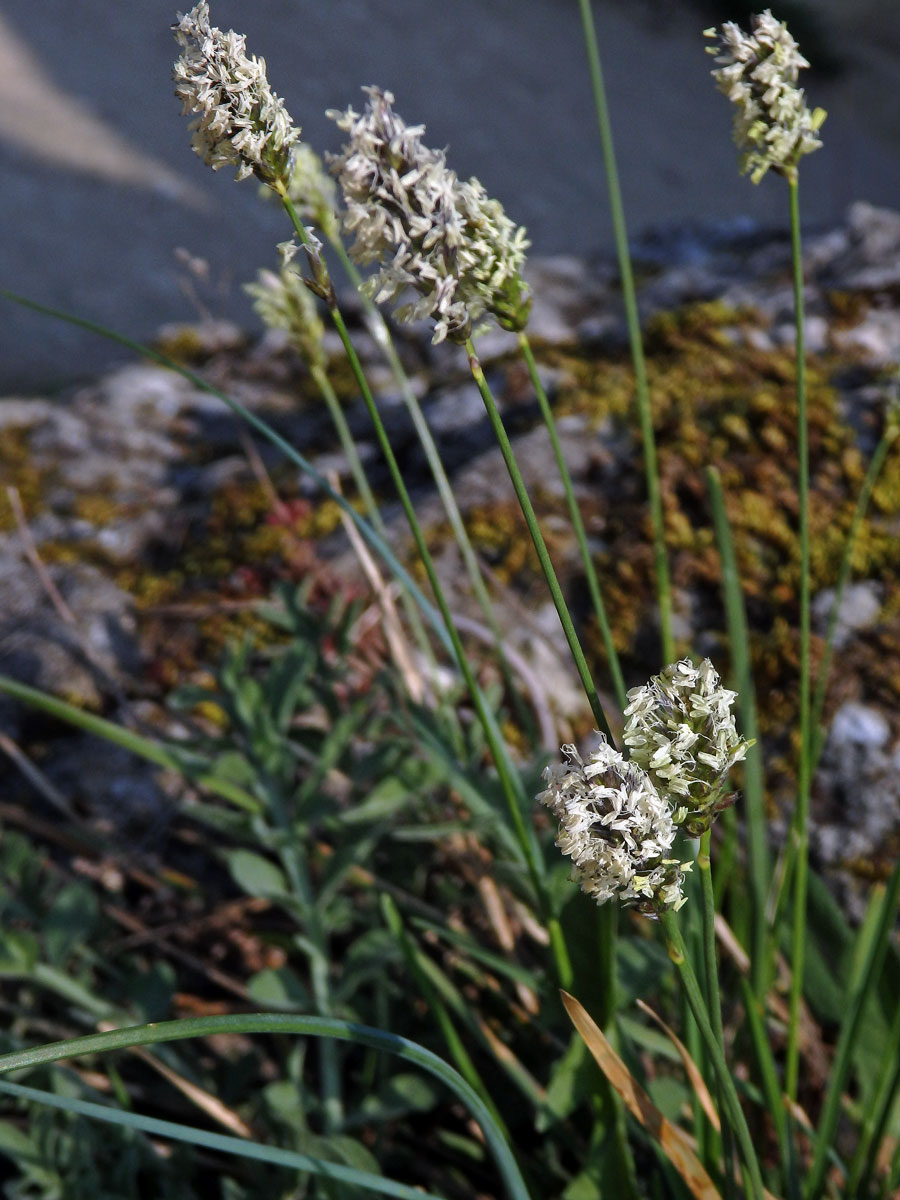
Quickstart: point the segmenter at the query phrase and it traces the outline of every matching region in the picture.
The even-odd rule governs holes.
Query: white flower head
[[[390,302],[409,290],[419,298],[398,307],[394,315],[403,322],[432,317],[435,322],[434,340],[466,341],[476,320],[489,313],[505,328],[524,329],[529,307],[528,292],[520,273],[528,243],[524,231],[511,222],[498,202],[490,200],[476,179],[463,184],[447,166],[444,153],[423,145],[424,126],[408,126],[393,110],[393,94],[368,86],[365,112],[331,110],[328,114],[349,137],[340,156],[332,156],[332,167],[345,201],[344,229],[355,238],[350,253],[361,264],[378,263],[380,268],[364,286],[377,303]]]
[[[708,828],[718,811],[731,802],[721,798],[731,766],[744,758],[751,744],[739,738],[731,709],[737,693],[722,687],[718,675],[708,658],[697,668],[687,659],[672,664],[647,684],[629,691],[623,740],[628,749],[631,761],[646,771],[657,788],[680,806],[674,818],[694,836]]]
[[[718,87],[736,107],[733,134],[735,143],[742,152],[741,169],[757,184],[770,168],[790,178],[795,178],[799,159],[823,145],[817,134],[827,115],[822,108],[810,110],[806,103],[803,89],[796,87],[800,70],[809,66],[784,23],[777,21],[768,10],[752,18],[752,30],[747,34],[732,22],[722,25],[718,46],[706,48],[719,65],[712,72]],[[717,37],[717,30],[705,30],[705,36]]]
[[[236,166],[238,180],[254,175],[265,184],[286,183],[289,176],[291,148],[300,136],[282,100],[272,91],[267,79],[264,59],[246,55],[246,38],[232,31],[224,32],[210,25],[208,2],[202,0],[172,28],[182,51],[174,66],[175,93],[182,102],[184,112],[197,114],[191,126],[193,148],[214,171],[226,166]]]
[[[273,329],[281,329],[287,331],[291,343],[309,366],[324,369],[326,361],[324,346],[324,326],[318,314],[315,300],[298,269],[286,260],[278,273],[268,270],[259,270],[256,282],[245,284],[244,289],[253,297],[253,307],[266,326]]]
[[[634,763],[625,760],[603,737],[585,765],[574,745],[561,747],[567,761],[548,766],[544,773],[548,788],[537,797],[560,821],[556,845],[572,859],[580,887],[600,904],[612,898],[652,916],[667,907],[679,909],[687,898],[682,893],[683,873],[690,867],[668,856],[676,833],[671,804],[658,793],[647,773]]]

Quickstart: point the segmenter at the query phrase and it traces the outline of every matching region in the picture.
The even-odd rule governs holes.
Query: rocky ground
[[[326,587],[363,590],[359,565],[341,530],[337,510],[212,397],[160,366],[135,362],[63,395],[0,398],[0,454],[12,499],[0,508],[0,672],[120,720],[172,729],[163,701],[171,685],[202,675],[228,636],[252,627],[254,605],[277,580],[318,576]],[[796,599],[791,527],[791,350],[794,334],[787,239],[742,229],[683,225],[637,244],[681,642],[726,662],[716,558],[703,497],[701,467],[715,461],[736,498],[731,509],[753,628],[776,835],[789,794]],[[616,637],[632,684],[656,668],[651,576],[626,346],[612,262],[559,257],[533,261],[533,336],[604,579]],[[841,225],[809,242],[806,252],[814,487],[813,522],[823,549],[814,562],[816,628],[825,629],[838,554],[863,472],[883,426],[900,351],[900,214],[857,204]],[[895,452],[887,461],[839,618],[839,665],[828,708],[829,737],[816,783],[814,850],[822,865],[878,872],[900,837],[900,463]],[[511,647],[529,663],[561,730],[586,730],[554,612],[544,597],[477,394],[454,347],[431,347],[425,332],[403,333],[399,343],[479,551],[488,566]],[[351,490],[327,417],[297,359],[274,333],[256,342],[228,323],[161,330],[159,345],[247,404]],[[38,789],[19,774],[12,795],[54,798],[90,812],[151,824],[168,802],[153,771],[88,739],[38,727],[22,708],[5,702],[0,710],[4,751],[36,761]],[[480,341],[481,357],[498,395],[590,647],[597,651],[552,464],[528,383],[507,335],[489,334]],[[361,353],[457,611],[473,620],[461,570],[408,418],[371,340],[354,313]],[[362,407],[339,364],[334,376],[398,547],[409,547]]]

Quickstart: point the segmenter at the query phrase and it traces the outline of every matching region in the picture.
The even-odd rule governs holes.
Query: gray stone
[[[879,749],[885,745],[890,736],[890,726],[887,720],[878,710],[864,704],[850,701],[844,704],[838,711],[833,720],[829,736],[829,744],[832,750],[842,751],[849,747]]]
[[[9,546],[0,556],[0,671],[24,683],[83,705],[98,706],[111,685],[117,688],[140,669],[140,657],[131,599],[97,569],[83,564],[50,565],[47,572],[75,620],[74,626],[60,615],[29,563]]]
[[[855,631],[871,628],[878,622],[881,610],[880,587],[872,582],[865,581],[849,585],[844,589],[835,627],[834,646],[839,649],[846,645]],[[812,613],[818,630],[825,635],[830,620],[835,597],[835,589],[826,589],[815,596],[812,605]]]

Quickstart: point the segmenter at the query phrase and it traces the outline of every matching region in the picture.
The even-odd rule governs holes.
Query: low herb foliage
[[[7,1197],[346,1197],[360,1195],[590,1199],[611,1196],[883,1197],[898,1193],[900,1036],[894,933],[900,866],[873,887],[864,920],[853,929],[809,864],[809,819],[836,623],[861,523],[900,426],[886,398],[882,431],[842,547],[829,632],[814,665],[811,613],[812,554],[799,180],[802,158],[821,147],[822,109],[809,109],[797,79],[807,60],[771,11],[712,31],[716,84],[733,104],[741,170],[756,184],[769,171],[783,178],[793,241],[797,652],[794,814],[782,846],[770,835],[748,620],[721,477],[711,464],[704,479],[731,645],[728,663],[715,664],[678,638],[654,417],[597,43],[588,0],[579,0],[610,192],[631,348],[658,614],[658,661],[648,679],[626,679],[602,582],[528,335],[531,294],[522,274],[527,238],[475,178],[463,182],[379,87],[366,87],[364,105],[330,113],[347,140],[326,171],[240,34],[215,28],[205,1],[177,20],[176,92],[192,122],[193,147],[208,165],[257,181],[287,216],[279,266],[248,287],[262,320],[286,331],[334,421],[359,497],[352,504],[264,421],[224,394],[221,398],[335,501],[368,575],[368,603],[285,582],[203,682],[176,687],[167,699],[182,736],[155,739],[3,678],[0,691],[53,719],[116,743],[167,772],[179,797],[166,867],[149,874],[138,850],[125,854],[96,830],[67,833],[51,853],[40,828],[5,834],[0,853],[5,1030],[0,1057],[0,1153],[11,1165]],[[380,304],[399,322],[431,321],[434,341],[455,344],[482,398],[595,731],[551,762],[535,751],[549,720],[506,644],[493,593]],[[602,654],[585,652],[503,418],[478,358],[478,333],[493,324],[512,334],[553,448]],[[478,645],[454,613],[340,306],[328,262],[346,271],[420,438],[484,624]],[[415,565],[401,564],[329,374],[325,324],[336,330],[415,544]],[[146,350],[204,390],[222,394],[189,368]]]

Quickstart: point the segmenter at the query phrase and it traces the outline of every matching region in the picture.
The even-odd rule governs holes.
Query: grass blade
[[[218,795],[252,814],[260,813],[261,803],[256,797],[229,781],[214,774],[206,761],[174,745],[157,742],[81,709],[51,695],[18,682],[0,674],[0,692],[23,702],[73,726],[105,739],[162,768],[174,770],[194,784]]]
[[[186,1039],[233,1033],[246,1035],[260,1033],[334,1038],[390,1053],[421,1068],[444,1083],[468,1109],[479,1125],[503,1179],[509,1200],[530,1200],[529,1194],[509,1147],[481,1098],[457,1072],[435,1054],[414,1042],[378,1029],[332,1018],[273,1013],[257,1013],[199,1017],[147,1024],[69,1039],[0,1055],[0,1073],[86,1055]]]
[[[751,672],[749,632],[732,533],[728,519],[719,474],[710,466],[705,472],[722,572],[722,582],[733,674],[744,738],[757,744],[748,754],[744,766],[744,803],[747,816],[747,837],[752,913],[751,969],[754,990],[758,996],[763,994],[766,985],[765,974],[767,932],[766,923],[766,908],[771,866],[766,834],[766,825],[763,760],[759,739],[755,691]]]
[[[113,1108],[108,1106],[64,1096],[0,1080],[0,1092],[16,1097],[155,1136],[159,1136],[231,1155],[319,1175],[336,1182],[404,1200],[441,1200],[436,1195],[425,1193],[417,1188],[364,1171],[281,1148]]]

